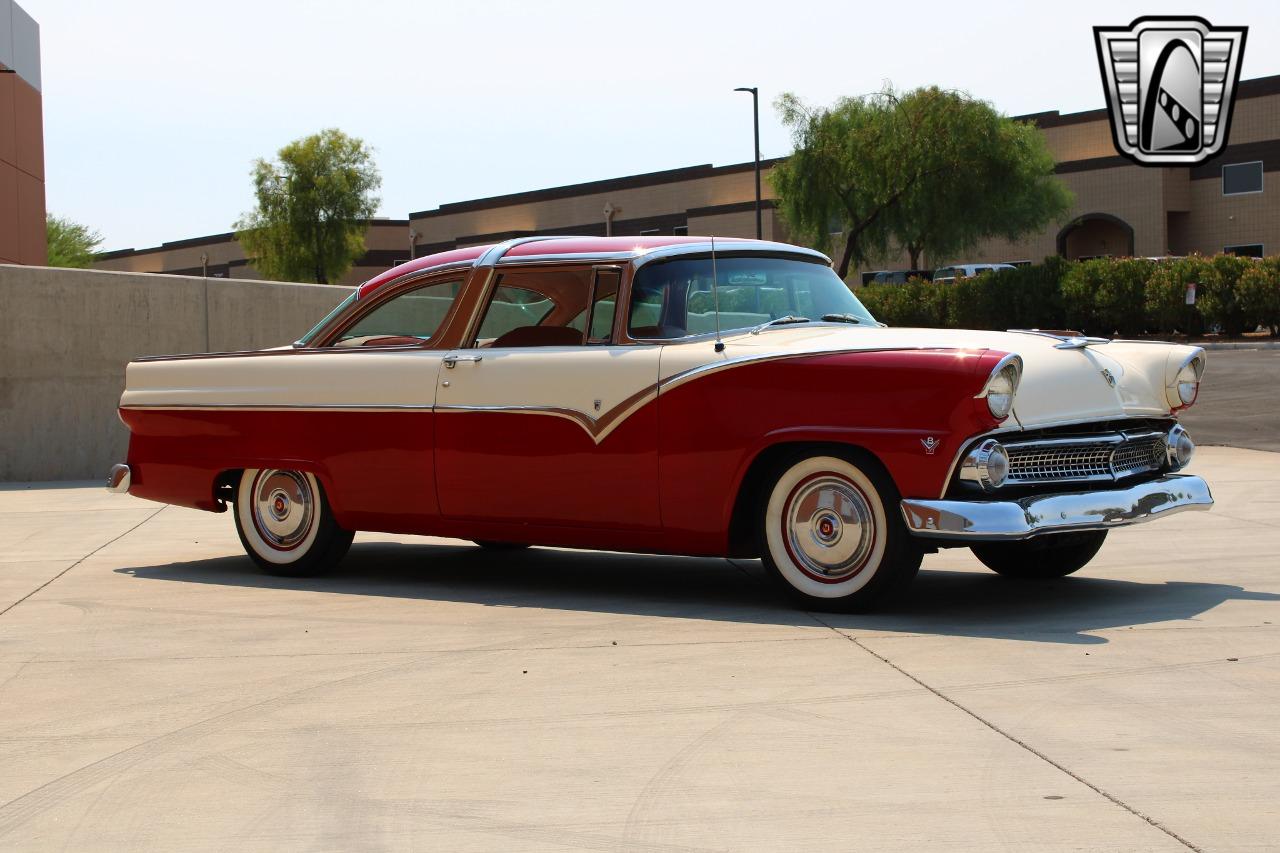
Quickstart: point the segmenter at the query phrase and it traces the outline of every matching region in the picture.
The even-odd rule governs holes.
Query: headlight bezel
[[[989,373],[987,380],[976,399],[985,399],[988,411],[999,423],[1011,416],[1023,370],[1023,360],[1018,354],[1008,354],[999,360]]]
[[[1008,478],[1009,468],[1009,458],[1007,450],[996,439],[985,439],[971,449],[961,461],[958,475],[961,482],[970,484],[986,492],[991,492],[1000,488]]]
[[[1197,401],[1200,383],[1204,373],[1206,360],[1204,350],[1199,348],[1177,364],[1176,370],[1172,370],[1170,378],[1166,385],[1166,398],[1172,412],[1188,408]]]
[[[1194,457],[1196,446],[1186,429],[1180,424],[1174,424],[1170,429],[1166,437],[1166,450],[1169,470],[1179,470],[1187,466]]]

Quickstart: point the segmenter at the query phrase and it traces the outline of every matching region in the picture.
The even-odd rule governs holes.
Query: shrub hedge
[[[1198,334],[1209,328],[1233,337],[1261,326],[1280,336],[1280,256],[1259,260],[1230,255],[1194,256],[1156,261],[1140,258],[1106,258],[1075,262],[1052,256],[1039,264],[983,273],[976,277],[938,284],[914,278],[903,284],[869,284],[855,289],[859,297],[876,318],[892,326],[910,326],[991,329],[1025,328],[1072,329],[1103,336],[1173,333]],[[1196,283],[1196,303],[1186,305],[1187,284]]]

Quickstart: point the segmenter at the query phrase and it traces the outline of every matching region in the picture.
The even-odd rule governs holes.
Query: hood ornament
[[[1063,340],[1059,343],[1055,345],[1055,349],[1082,349],[1092,345],[1100,345],[1110,343],[1110,339],[1097,337],[1079,336],[1073,336]]]

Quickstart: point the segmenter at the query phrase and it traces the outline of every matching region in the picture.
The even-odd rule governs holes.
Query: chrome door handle
[[[452,369],[459,361],[477,363],[483,360],[483,355],[463,355],[461,356],[447,356],[443,361],[444,367]]]

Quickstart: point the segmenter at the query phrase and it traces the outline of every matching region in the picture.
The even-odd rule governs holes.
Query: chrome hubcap
[[[805,570],[826,579],[838,579],[856,574],[862,567],[874,545],[875,535],[874,516],[865,496],[854,484],[840,477],[824,475],[807,480],[796,488],[787,502],[783,522],[792,557]]]
[[[294,546],[306,536],[311,527],[314,511],[314,500],[311,488],[305,476],[299,472],[269,469],[259,472],[253,492],[253,509],[256,526],[259,532],[268,543],[277,548],[286,549]]]

